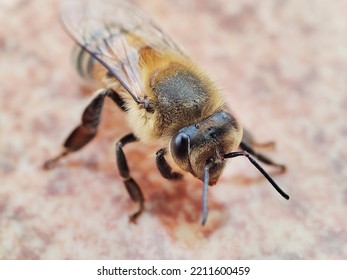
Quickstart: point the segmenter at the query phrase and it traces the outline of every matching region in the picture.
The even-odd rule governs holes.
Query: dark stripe
[[[76,54],[78,51],[78,55],[76,57],[75,65],[79,75],[82,77],[84,77],[84,73],[82,65],[84,54],[85,52],[81,47],[77,46],[76,49],[77,49]]]
[[[95,59],[85,50],[79,46],[76,46],[74,50],[74,62],[78,73],[82,78],[89,79],[93,78],[93,71]]]
[[[86,70],[86,73],[85,73],[88,78],[93,78],[93,71],[95,59],[90,55],[84,51],[88,57],[88,61],[87,66],[85,70]]]

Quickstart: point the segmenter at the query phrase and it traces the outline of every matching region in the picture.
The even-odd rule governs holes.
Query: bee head
[[[170,147],[170,151],[173,158],[177,165],[185,171],[189,172],[203,182],[202,208],[203,212],[202,224],[205,224],[208,212],[207,205],[207,189],[209,185],[214,185],[220,176],[224,168],[227,159],[242,156],[247,157],[252,164],[258,169],[271,184],[284,198],[289,199],[289,196],[280,189],[280,188],[266,172],[251,156],[248,152],[242,151],[233,151],[240,145],[242,137],[242,131],[235,118],[227,112],[219,111],[209,117],[196,124],[190,125],[181,129],[171,138]]]
[[[242,133],[240,133],[238,125],[234,117],[224,111],[219,111],[198,123],[190,125],[181,129],[171,138],[170,147],[171,154],[176,164],[185,171],[189,172],[200,180],[205,181],[205,177],[206,167],[208,170],[209,180],[207,183],[213,186],[217,181],[223,170],[225,165],[225,160],[224,155],[238,147],[241,140]]]

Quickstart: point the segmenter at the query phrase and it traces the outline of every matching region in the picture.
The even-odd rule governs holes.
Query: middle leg
[[[137,219],[144,210],[144,198],[142,192],[140,188],[136,182],[130,175],[129,166],[128,168],[127,160],[124,153],[123,148],[126,144],[137,141],[138,140],[135,135],[132,133],[125,136],[118,141],[116,145],[116,158],[118,169],[120,174],[123,179],[125,186],[132,200],[139,203],[139,209],[135,213],[130,216],[130,221],[135,224]]]

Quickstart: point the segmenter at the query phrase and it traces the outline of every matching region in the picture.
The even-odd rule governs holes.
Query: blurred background
[[[323,1],[278,0],[214,1],[188,0],[136,1],[143,10],[154,18],[218,84],[232,110],[259,141],[276,141],[276,149],[263,151],[277,161],[285,163],[288,169],[285,174],[278,174],[274,168],[264,166],[278,183],[292,197],[288,202],[281,198],[246,159],[231,159],[217,185],[209,189],[209,216],[206,226],[201,227],[201,183],[190,176],[179,182],[165,181],[155,167],[155,154],[142,145],[129,145],[126,150],[133,176],[140,184],[146,198],[146,210],[136,225],[128,224],[128,215],[136,209],[128,196],[115,166],[114,142],[130,131],[120,110],[107,102],[98,137],[83,150],[65,159],[54,169],[47,172],[41,168],[44,161],[58,153],[66,136],[79,123],[82,111],[89,102],[92,90],[81,82],[70,63],[70,52],[73,42],[63,31],[58,21],[58,0],[2,0],[0,4],[0,157],[0,259],[347,259],[347,169],[347,22],[346,18],[347,2],[343,0]]]

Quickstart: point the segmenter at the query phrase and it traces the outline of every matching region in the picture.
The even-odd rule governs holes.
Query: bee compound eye
[[[188,157],[189,149],[189,144],[190,140],[187,134],[181,132],[177,134],[173,137],[173,138],[170,145],[171,151],[173,155],[176,159],[181,160],[185,159]]]

